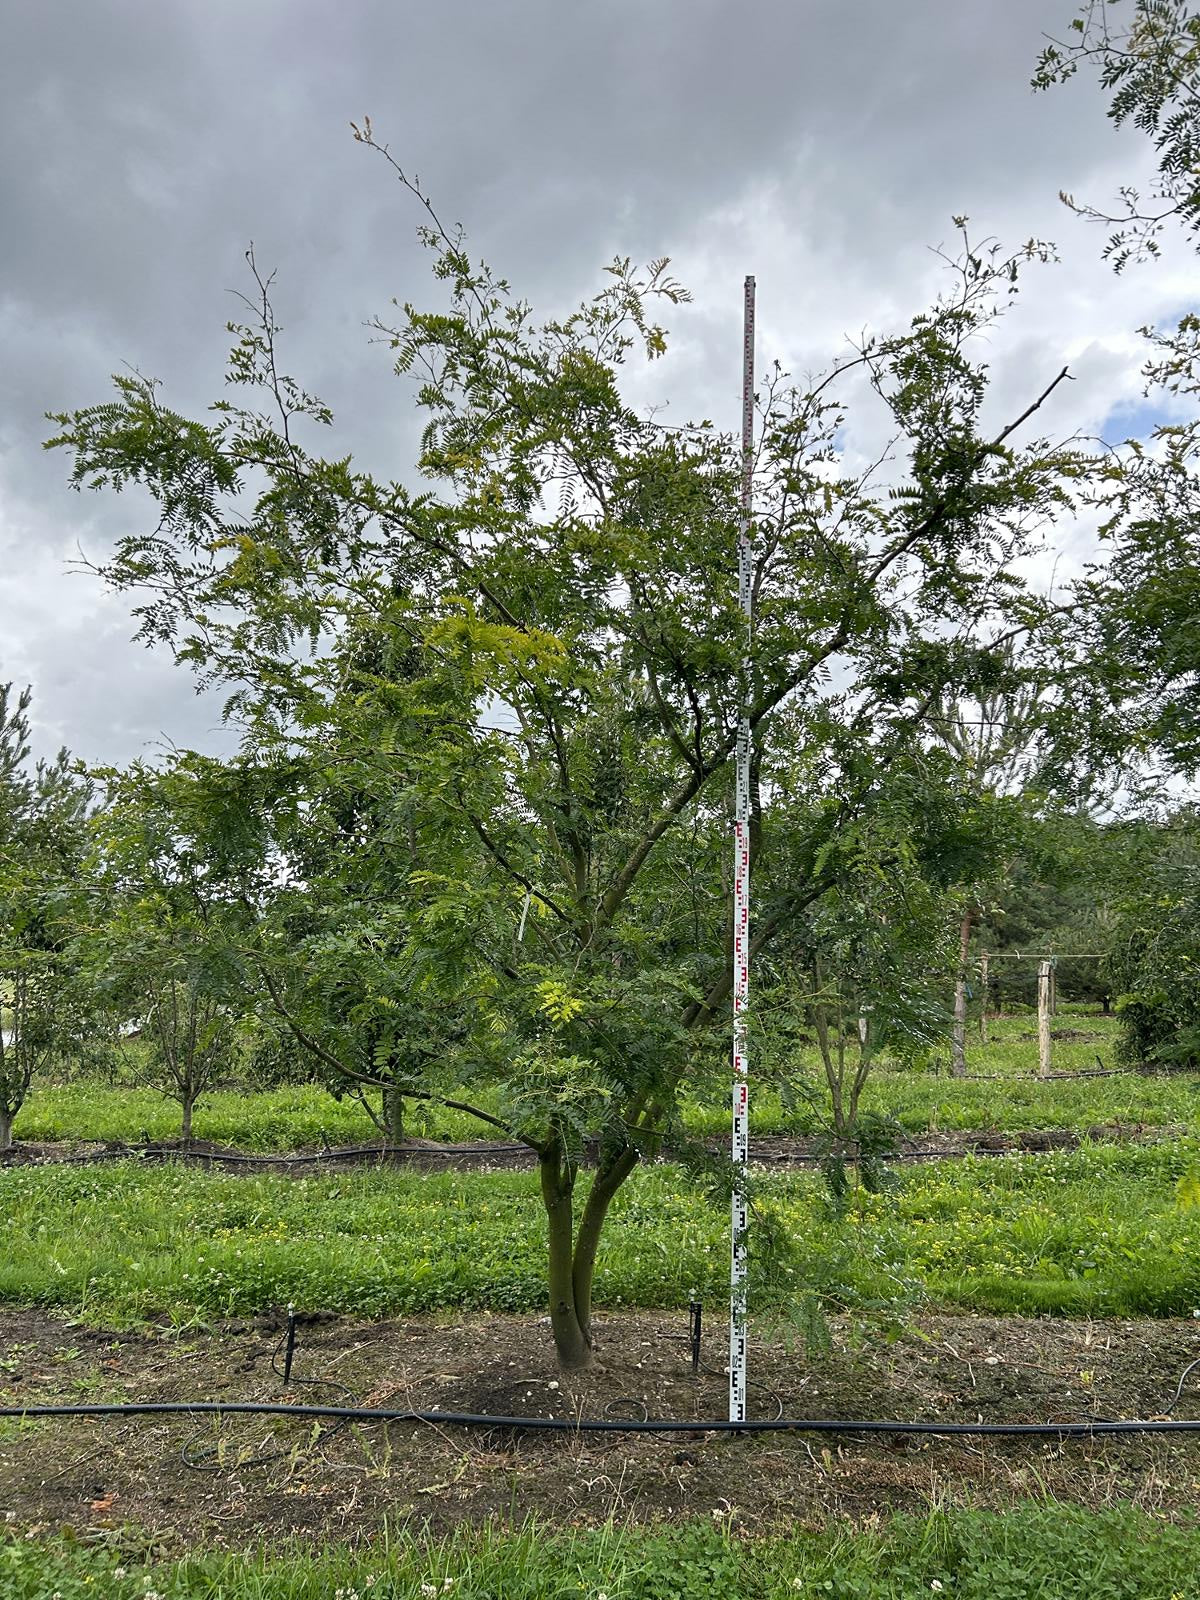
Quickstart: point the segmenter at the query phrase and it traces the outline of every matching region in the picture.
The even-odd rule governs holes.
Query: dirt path
[[[495,1436],[436,1426],[356,1425],[313,1441],[311,1424],[245,1419],[198,1423],[182,1418],[0,1424],[0,1512],[20,1527],[145,1527],[174,1549],[195,1538],[236,1546],[291,1533],[352,1538],[376,1531],[383,1516],[427,1521],[438,1529],[494,1517],[580,1521],[733,1512],[746,1526],[951,1502],[999,1507],[1036,1493],[1099,1506],[1121,1498],[1164,1513],[1194,1506],[1200,1473],[1200,1437],[1067,1442],[990,1439],[953,1441],[811,1436]],[[1200,1353],[1200,1326],[1193,1322],[1081,1322],[929,1316],[896,1342],[860,1338],[849,1324],[835,1327],[833,1350],[814,1361],[780,1343],[753,1346],[753,1414],[1022,1421],[1160,1414],[1186,1365]],[[599,1365],[582,1379],[566,1382],[554,1371],[548,1329],[537,1319],[485,1315],[453,1326],[429,1318],[371,1323],[325,1317],[301,1326],[295,1375],[334,1381],[364,1404],[546,1416],[722,1416],[727,1405],[719,1326],[706,1337],[703,1371],[691,1374],[684,1315],[628,1314],[601,1319]],[[0,1384],[5,1404],[90,1399],[340,1399],[334,1388],[285,1388],[270,1365],[281,1335],[278,1320],[230,1323],[186,1338],[89,1331],[37,1311],[0,1312]],[[1200,1370],[1184,1390],[1176,1415],[1200,1415]],[[184,1464],[184,1447],[203,1458],[204,1471]]]

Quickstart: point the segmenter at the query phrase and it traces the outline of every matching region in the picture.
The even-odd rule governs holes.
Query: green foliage
[[[1138,190],[1126,184],[1119,191],[1120,208],[1113,216],[1063,194],[1064,201],[1084,216],[1115,227],[1103,251],[1118,273],[1129,262],[1158,256],[1158,240],[1168,219],[1176,218],[1192,234],[1200,228],[1200,17],[1190,0],[1087,0],[1072,22],[1069,39],[1052,41],[1042,52],[1032,83],[1039,89],[1070,80],[1085,64],[1095,69],[1101,89],[1110,94],[1108,117],[1116,128],[1129,124],[1151,140],[1158,159],[1158,175],[1147,211]]]
[[[1177,1198],[1181,1209],[1188,1210],[1200,1207],[1200,1166],[1187,1171],[1180,1180],[1177,1189]]]
[[[1200,1062],[1200,863],[1195,815],[1183,810],[1157,835],[1155,852],[1145,864],[1139,884],[1123,906],[1110,966],[1119,989],[1117,1008],[1122,1027],[1118,1053],[1121,1059],[1132,1062],[1155,1061],[1191,1065]]]
[[[317,1150],[330,1146],[378,1142],[380,1131],[360,1104],[349,1098],[335,1100],[319,1085],[294,1084],[258,1090],[208,1089],[195,1109],[193,1137],[253,1153]],[[17,1136],[29,1140],[160,1142],[178,1138],[178,1111],[163,1092],[141,1086],[147,1069],[137,1068],[133,1083],[115,1087],[83,1082],[34,1088],[16,1120]],[[466,1138],[475,1136],[475,1127],[467,1118],[448,1112],[433,1113],[417,1111],[408,1130],[414,1136]]]
[[[1195,534],[1200,492],[1196,469],[1200,422],[1186,404],[1200,393],[1200,321],[1189,308],[1174,327],[1145,326],[1140,330],[1147,341],[1146,390],[1167,416],[1148,441],[1133,438],[1107,456],[1094,488],[1109,557],[1075,588],[1075,605],[1065,629],[1062,654],[1075,660],[1058,735],[1063,764],[1132,772],[1134,786],[1166,792],[1144,759],[1152,753],[1165,768],[1193,777],[1200,766],[1200,706],[1195,671],[1200,570]],[[1109,117],[1116,127],[1129,126],[1148,138],[1157,159],[1157,180],[1148,202],[1128,183],[1119,190],[1120,202],[1113,215],[1062,196],[1075,211],[1114,227],[1103,253],[1118,272],[1130,262],[1158,257],[1163,230],[1174,221],[1194,246],[1200,226],[1200,15],[1189,0],[1085,0],[1066,40],[1051,41],[1039,61],[1033,84],[1044,89],[1090,67],[1109,98]]]
[[[0,1147],[7,1144],[12,1117],[20,1107],[34,1078],[50,1066],[89,1052],[99,1017],[93,994],[81,976],[71,940],[87,889],[82,876],[85,851],[85,820],[91,796],[90,786],[76,775],[65,750],[52,762],[29,763],[29,691],[13,697],[11,685],[0,685]]]
[[[121,775],[108,774],[107,803],[92,824],[93,870],[97,888],[90,925],[79,930],[76,945],[91,980],[113,1013],[142,1030],[144,1051],[126,1057],[127,1063],[141,1066],[144,1077],[183,1105],[183,1138],[190,1139],[192,1108],[208,1087],[229,1070],[234,1060],[238,1017],[246,1007],[238,940],[246,920],[238,887],[213,849],[203,850],[179,825],[186,812],[178,791],[197,789],[195,769],[180,765],[164,775],[138,766]]]
[[[616,1185],[676,1127],[681,1099],[711,1080],[716,1042],[705,1036],[728,1009],[730,905],[722,871],[739,683],[751,707],[756,945],[766,947],[840,884],[876,827],[902,850],[905,831],[887,820],[905,790],[933,817],[944,810],[923,724],[935,700],[997,685],[996,631],[1037,631],[1048,607],[1018,576],[1048,517],[1069,506],[1080,465],[1075,453],[985,427],[985,343],[1027,265],[1051,254],[1036,240],[1013,252],[963,236],[940,299],[899,331],[866,336],[810,387],[775,368],[762,388],[755,479],[757,611],[748,665],[734,554],[740,510],[741,444],[705,423],[664,428],[621,395],[626,361],[661,357],[668,341],[656,313],[689,298],[660,259],[643,271],[618,259],[600,290],[571,315],[544,321],[464,245],[366,126],[356,132],[424,206],[424,239],[444,304],[377,323],[427,419],[418,466],[432,486],[420,493],[315,453],[330,413],[283,370],[268,282],[256,272],[252,320],[236,327],[228,393],[202,424],[167,410],[153,382],[121,377],[115,402],[57,417],[76,487],[144,487],[159,509],[151,530],[122,537],[103,575],[133,599],[144,637],[164,640],[205,679],[226,683],[245,732],[241,756],[223,769],[193,762],[194,805],[174,786],[207,856],[228,832],[247,842],[237,859],[250,916],[243,967],[269,1051],[303,1050],[330,1080],[436,1102],[449,1094],[538,1148],[556,1208],[569,1208],[582,1133],[599,1134],[603,1180]],[[844,404],[856,379],[894,444],[884,464],[851,470],[843,456]],[[586,1334],[589,1247],[568,1281]],[[887,1022],[896,1037],[915,1024],[907,993]],[[913,912],[928,893],[913,865],[905,874]]]
[[[1154,830],[1150,824],[1128,818],[1101,825],[1083,808],[1046,807],[1037,815],[1026,814],[1020,838],[1003,877],[982,902],[977,948],[1002,955],[988,967],[991,1007],[1036,1006],[1038,957],[1053,954],[1058,1002],[1111,1000],[1114,990],[1110,961],[1119,905],[1138,878]]]

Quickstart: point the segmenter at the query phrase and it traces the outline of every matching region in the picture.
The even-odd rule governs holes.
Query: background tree
[[[178,825],[183,791],[196,783],[185,764],[163,774],[136,764],[124,774],[109,774],[109,802],[93,823],[93,845],[99,891],[93,922],[78,941],[93,981],[114,1015],[140,1024],[140,1049],[130,1057],[137,1075],[181,1104],[183,1144],[191,1144],[193,1111],[200,1098],[234,1065],[239,1015],[246,1009],[237,942],[243,922],[237,891]]]
[[[1200,767],[1200,703],[1197,698],[1200,598],[1200,487],[1197,477],[1200,317],[1190,307],[1172,329],[1147,326],[1146,396],[1164,415],[1148,440],[1130,440],[1110,452],[1097,497],[1106,514],[1107,559],[1080,586],[1063,645],[1077,663],[1069,698],[1073,715],[1058,728],[1062,772],[1078,766],[1119,770],[1130,788],[1154,784],[1156,765],[1190,776]],[[1032,82],[1041,89],[1062,83],[1082,70],[1094,71],[1109,98],[1109,118],[1118,126],[1130,124],[1148,137],[1157,156],[1158,184],[1151,205],[1144,209],[1136,189],[1125,185],[1114,215],[1106,216],[1091,205],[1073,208],[1115,226],[1104,253],[1116,269],[1157,256],[1163,231],[1173,222],[1193,245],[1200,225],[1200,11],[1186,0],[1088,0],[1074,20],[1070,37],[1046,47]]]
[[[885,1051],[900,1062],[922,1056],[946,1033],[946,983],[954,969],[954,941],[947,911],[947,884],[941,863],[948,836],[953,834],[974,797],[955,785],[943,752],[930,756],[918,751],[893,765],[887,786],[870,812],[842,829],[825,862],[831,884],[772,946],[760,982],[762,997],[757,1013],[764,1057],[758,1073],[773,1073],[784,1100],[816,1110],[825,1128],[824,1169],[836,1199],[844,1195],[850,1168],[872,1188],[883,1180],[880,1158],[894,1147],[897,1130],[876,1115],[860,1113],[861,1096],[874,1064]],[[822,1094],[805,1077],[799,1045],[815,1040],[823,1077]]]
[[[32,699],[28,690],[14,696],[11,684],[0,685],[0,1150],[11,1147],[13,1122],[35,1078],[50,1067],[97,1048],[102,1041],[101,1024],[72,956],[72,932],[83,891],[81,868],[85,853],[85,822],[90,796],[89,786],[76,776],[65,750],[52,761],[30,762],[28,710]]]
[[[1131,800],[1157,801],[1160,811],[1177,804],[1178,790],[1163,784],[1164,777],[1193,777],[1200,768],[1200,483],[1197,460],[1200,443],[1200,317],[1192,306],[1172,328],[1147,327],[1146,395],[1164,417],[1147,440],[1130,440],[1110,454],[1100,496],[1110,556],[1080,586],[1067,642],[1076,662],[1073,723],[1060,729],[1064,768],[1074,760],[1121,771]],[[1165,229],[1172,223],[1194,247],[1200,227],[1200,10],[1183,0],[1112,0],[1085,5],[1072,23],[1072,39],[1052,43],[1042,55],[1033,83],[1045,88],[1088,68],[1110,94],[1109,117],[1117,125],[1130,124],[1149,138],[1156,154],[1159,181],[1148,206],[1131,186],[1123,187],[1105,254],[1116,269],[1157,256]],[[1173,826],[1166,832],[1173,848],[1147,861],[1135,828],[1126,828],[1119,841],[1151,876],[1131,888],[1114,941],[1112,970],[1124,1022],[1123,1053],[1136,1060],[1192,1048],[1186,930],[1191,890],[1188,862],[1172,852],[1183,835]]]
[[[455,1040],[452,1065],[464,1095],[483,1087],[499,1110],[474,1109],[537,1151],[548,1230],[551,1322],[561,1363],[589,1361],[596,1252],[610,1202],[643,1153],[659,1150],[728,1010],[732,914],[717,840],[729,802],[740,693],[752,705],[754,950],[759,953],[834,884],[828,851],[844,830],[871,814],[894,764],[915,744],[938,694],[969,694],[1012,632],[1038,627],[1045,608],[1022,588],[1015,565],[1067,497],[1074,457],[1041,441],[1015,441],[1064,374],[1047,373],[1010,424],[985,418],[986,374],[971,351],[1042,247],[963,249],[941,300],[898,335],[867,338],[814,384],[798,387],[776,368],[759,398],[754,582],[757,620],[748,676],[733,557],[741,457],[734,438],[705,424],[666,429],[638,415],[620,395],[621,369],[637,348],[654,360],[667,345],[654,308],[687,298],[659,261],[644,274],[618,260],[604,289],[570,316],[543,324],[439,222],[422,194],[435,273],[450,295],[443,310],[405,309],[385,332],[428,417],[419,469],[441,488],[418,493],[309,452],[305,430],[332,422],[327,409],[282,372],[267,282],[258,280],[257,319],[238,329],[231,376],[266,406],[226,397],[204,423],[166,410],[153,383],[123,375],[112,403],[59,418],[77,486],[144,485],[162,510],[155,528],[121,538],[105,577],[138,595],[143,632],[232,690],[246,733],[240,777],[267,829],[280,883],[306,882],[294,833],[309,801],[273,802],[270,779],[306,773],[319,812],[328,772],[348,769],[382,825],[349,830],[330,892],[387,924],[372,981]],[[877,406],[881,451],[873,465],[848,472],[839,445],[852,385]],[[364,1048],[357,1038],[326,1046],[327,1065],[354,1080]],[[584,1133],[598,1134],[597,1166],[581,1208],[575,1203]],[[440,1048],[404,1065],[438,1094],[446,1059]],[[363,629],[405,662],[363,664]],[[371,870],[397,838],[404,873]]]
[[[1039,782],[1048,724],[1055,714],[1044,671],[1010,640],[996,664],[995,678],[968,701],[940,695],[932,711],[930,737],[951,759],[959,791],[974,798],[972,807],[944,848],[939,870],[957,887],[958,959],[955,977],[950,1062],[951,1074],[960,1077],[966,1075],[966,1033],[972,936],[1044,804]]]
[[[1146,829],[1134,819],[1100,821],[1084,808],[1045,806],[1028,816],[1019,844],[980,919],[980,937],[989,951],[1029,958],[998,960],[989,974],[989,988],[999,1008],[1036,1005],[1038,955],[1055,954],[1055,988],[1059,999],[1096,1003],[1108,1012],[1114,994],[1109,959],[1116,931],[1119,905],[1129,894],[1132,841]]]
[[[1200,1060],[1200,824],[1194,806],[1178,811],[1164,826],[1143,830],[1130,853],[1139,868],[1126,876],[1126,894],[1114,934],[1111,965],[1119,991],[1117,1004],[1123,1026],[1118,1048],[1119,1058],[1133,1065],[1160,1062],[1195,1067]]]

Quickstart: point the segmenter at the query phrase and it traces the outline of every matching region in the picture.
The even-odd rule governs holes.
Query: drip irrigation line
[[[425,1424],[438,1427],[460,1427],[564,1433],[722,1433],[805,1432],[836,1434],[1081,1438],[1146,1434],[1200,1433],[1200,1419],[1177,1419],[1165,1416],[1147,1419],[1099,1419],[1087,1422],[983,1423],[838,1418],[712,1419],[630,1419],[622,1420],[524,1417],[461,1412],[274,1402],[228,1401],[77,1403],[0,1407],[0,1417],[22,1421],[74,1417],[103,1419],[152,1415],[266,1415],[314,1419]]]
[[[373,1145],[293,1155],[271,1154],[256,1155],[231,1152],[215,1152],[156,1146],[125,1146],[75,1155],[47,1158],[42,1165],[81,1165],[128,1159],[177,1161],[258,1166],[287,1167],[372,1157],[379,1164],[398,1157],[402,1160],[460,1156],[473,1154],[500,1155],[528,1152],[529,1147],[522,1143],[440,1145],[410,1149]],[[7,1164],[22,1148],[16,1144],[0,1158],[0,1164]]]
[[[0,1418],[28,1421],[61,1418],[109,1419],[145,1416],[260,1416],[333,1421],[330,1438],[357,1421],[565,1434],[675,1434],[791,1432],[848,1435],[917,1435],[941,1437],[1036,1437],[1062,1439],[1200,1432],[1200,1419],[1174,1419],[1170,1414],[1180,1401],[1187,1379],[1200,1365],[1198,1356],[1183,1369],[1171,1400],[1156,1417],[1145,1419],[1082,1419],[1034,1423],[976,1423],[840,1418],[785,1418],[784,1400],[762,1382],[749,1385],[776,1403],[774,1418],[652,1419],[642,1398],[630,1395],[613,1397],[600,1418],[542,1418],[480,1413],[278,1401],[140,1401],[0,1406]],[[271,1370],[286,1383],[338,1389],[353,1402],[352,1391],[336,1380],[293,1376],[297,1326],[296,1308],[288,1306],[286,1327],[271,1357]],[[221,1444],[198,1450],[196,1433],[183,1445],[182,1458],[190,1468],[213,1471],[223,1467]],[[286,1448],[265,1448],[236,1464],[240,1470],[263,1466],[291,1454]],[[642,1416],[612,1417],[612,1409],[619,1404],[638,1408]],[[696,1358],[692,1371],[725,1376]]]
[[[285,1329],[271,1357],[271,1370],[288,1386],[298,1385],[335,1390],[352,1404],[354,1400],[353,1390],[334,1379],[297,1376],[292,1371],[296,1345],[297,1321],[294,1307],[289,1305]],[[218,1472],[227,1464],[222,1458],[226,1448],[223,1443],[201,1445],[199,1431],[184,1442],[180,1455],[185,1465],[194,1470]],[[237,1456],[236,1465],[239,1470],[255,1469],[292,1456],[291,1449],[284,1447],[263,1448],[249,1456]],[[349,1426],[349,1419],[341,1419],[325,1435],[326,1442]],[[283,1369],[279,1364],[280,1353],[285,1353]]]
[[[1007,1074],[990,1074],[968,1073],[951,1081],[1036,1082],[1065,1081],[1106,1077],[1135,1075],[1145,1077],[1169,1076],[1193,1073],[1196,1069],[1187,1065],[1178,1066],[1146,1064],[1132,1067],[1088,1069],[1066,1072]]]
[[[605,1404],[605,1420],[611,1420],[618,1421],[623,1419],[613,1417],[612,1413],[617,1406],[630,1406],[639,1409],[641,1413],[640,1417],[632,1417],[627,1420],[641,1423],[647,1421],[649,1417],[648,1409],[644,1401],[638,1397],[629,1395],[616,1396]]]
[[[1186,1380],[1193,1371],[1200,1366],[1200,1358],[1195,1358],[1183,1371],[1178,1381],[1174,1395],[1171,1400],[1163,1409],[1163,1415],[1167,1416],[1172,1412],[1181,1398]]]
[[[291,1157],[275,1156],[226,1155],[137,1147],[19,1161],[13,1158],[21,1151],[19,1145],[0,1158],[0,1167],[58,1167],[99,1164],[121,1160],[194,1161],[210,1166],[229,1163],[244,1166],[280,1168],[299,1164],[320,1165],[367,1154],[379,1156],[379,1147],[367,1147],[362,1151],[339,1151]],[[997,1156],[1009,1154],[1050,1154],[1073,1148],[1092,1135],[1092,1130],[1013,1130],[1010,1135],[998,1129],[994,1136],[1013,1141],[999,1146],[979,1144],[978,1139],[994,1135],[974,1130],[958,1130],[965,1134],[976,1133],[976,1141],[965,1141],[962,1147],[907,1145],[885,1154],[886,1161],[952,1160],[975,1156]],[[485,1167],[489,1156],[528,1152],[525,1145],[452,1146],[414,1153],[418,1162],[426,1156],[479,1156],[478,1167]],[[778,1152],[750,1147],[750,1165],[818,1165],[827,1159],[826,1155],[797,1150]],[[1032,1135],[1062,1131],[1073,1134],[1077,1143],[1025,1145],[1015,1141],[1020,1132]],[[1101,1074],[1066,1074],[1070,1077],[1096,1076]],[[1161,1130],[1164,1139],[1171,1136],[1165,1125]],[[670,1162],[669,1151],[657,1159]],[[977,1074],[971,1081],[985,1081]]]

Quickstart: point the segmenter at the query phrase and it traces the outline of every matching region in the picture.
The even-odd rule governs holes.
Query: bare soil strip
[[[1167,1515],[1195,1505],[1200,1482],[1200,1437],[1134,1438],[1074,1442],[782,1436],[577,1436],[490,1434],[403,1424],[358,1426],[315,1437],[311,1422],[180,1419],[11,1423],[0,1428],[0,1512],[20,1528],[101,1530],[133,1523],[180,1547],[196,1539],[236,1546],[289,1535],[365,1538],[387,1515],[436,1527],[530,1516],[576,1522],[733,1512],[746,1527],[951,1503],[999,1507],[1041,1492],[1094,1507],[1127,1500]],[[783,1343],[756,1343],[751,1356],[752,1414],[1031,1422],[1161,1415],[1183,1370],[1200,1352],[1196,1322],[1095,1322],[926,1316],[896,1342],[862,1338],[849,1323],[834,1328],[834,1350],[813,1360]],[[709,1332],[700,1374],[691,1371],[683,1312],[604,1316],[596,1367],[568,1381],[555,1370],[548,1329],[536,1318],[481,1316],[455,1325],[429,1318],[374,1323],[328,1317],[301,1326],[295,1376],[334,1381],[365,1404],[517,1415],[712,1418],[726,1414],[720,1327]],[[0,1312],[0,1389],[4,1404],[102,1400],[335,1398],[332,1391],[284,1384],[271,1365],[283,1325],[278,1317],[228,1323],[186,1337],[96,1332],[33,1310]],[[1200,1370],[1189,1380],[1173,1416],[1200,1415]],[[197,1471],[181,1459],[188,1444],[211,1468]]]
[[[19,1142],[0,1156],[0,1166],[83,1165],[115,1160],[187,1161],[235,1172],[308,1172],[323,1165],[405,1165],[424,1171],[456,1169],[531,1169],[537,1164],[530,1148],[513,1142],[476,1141],[452,1144],[414,1139],[397,1145],[353,1145],[292,1153],[258,1154],[195,1139],[187,1147],[179,1142],[136,1143],[100,1142]],[[1084,1143],[1171,1142],[1195,1131],[1182,1125],[1097,1124],[1082,1131],[1058,1128],[1009,1131],[977,1130],[928,1132],[904,1141],[887,1160],[924,1161],[1014,1153],[1044,1153],[1077,1149]],[[813,1165],[825,1158],[827,1142],[811,1138],[767,1134],[751,1141],[751,1162],[763,1166]],[[726,1153],[723,1141],[705,1140],[713,1155]]]

